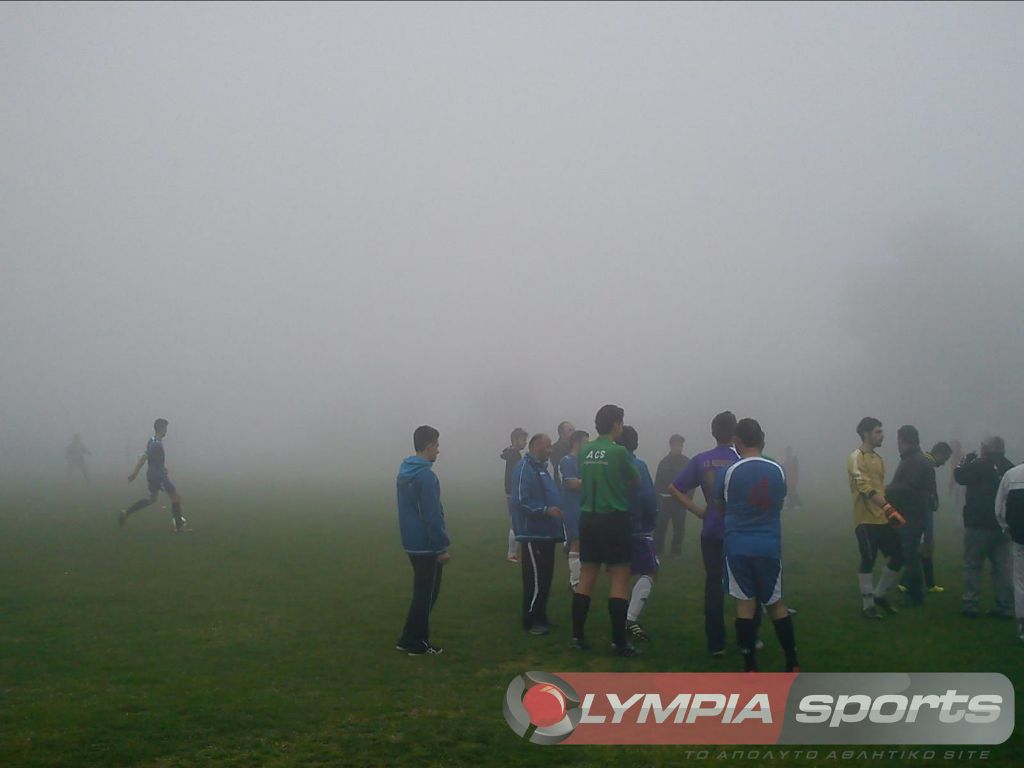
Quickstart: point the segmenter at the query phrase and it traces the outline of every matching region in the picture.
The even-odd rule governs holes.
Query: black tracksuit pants
[[[437,561],[437,554],[408,554],[413,570],[413,590],[412,599],[403,630],[398,644],[406,648],[418,648],[429,641],[429,616],[440,592],[443,565]]]
[[[528,629],[538,624],[548,624],[547,604],[554,571],[555,541],[530,541],[521,543],[520,562],[521,560],[523,590],[522,617],[524,629]]]

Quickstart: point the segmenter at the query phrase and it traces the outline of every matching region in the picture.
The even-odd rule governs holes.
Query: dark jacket
[[[521,458],[521,452],[510,445],[502,451],[500,458],[504,460],[506,464],[505,469],[505,477],[504,484],[506,497],[511,495],[512,476],[516,465]]]
[[[1001,478],[1014,465],[1004,456],[996,455],[979,457],[972,452],[966,456],[954,470],[954,477],[957,483],[966,487],[963,519],[965,527],[984,529],[1000,529],[995,514],[995,500]]]
[[[682,509],[682,507],[669,492],[668,487],[689,462],[690,458],[684,454],[675,455],[670,453],[661,459],[657,468],[654,482],[654,486],[657,496],[658,506],[667,509],[677,508]]]
[[[570,453],[571,447],[569,440],[561,437],[552,445],[550,458],[553,476],[556,486],[559,486],[561,482],[560,477],[560,463],[562,458]]]
[[[930,510],[933,497],[935,493],[935,467],[918,447],[914,447],[901,454],[901,460],[885,493],[886,499],[909,521],[923,521]]]
[[[547,463],[538,461],[528,452],[516,465],[513,475],[511,503],[513,527],[516,541],[564,541],[565,537],[562,519],[548,515],[548,508],[560,506],[560,496],[553,480],[547,469]]]
[[[650,537],[654,534],[657,518],[657,499],[653,483],[646,462],[633,454],[629,454],[640,475],[640,482],[629,489],[629,513],[631,528],[631,532],[634,537]]]
[[[433,473],[431,462],[418,456],[411,456],[403,461],[396,481],[399,525],[403,548],[410,554],[440,554],[447,550],[449,542],[440,495],[440,486],[437,476]]]

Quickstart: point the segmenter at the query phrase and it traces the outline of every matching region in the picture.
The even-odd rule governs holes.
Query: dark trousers
[[[437,554],[408,554],[413,570],[413,590],[412,599],[403,630],[398,644],[407,648],[419,647],[429,642],[429,616],[440,592],[443,565],[437,561]]]
[[[701,536],[701,550],[706,574],[704,596],[705,628],[708,650],[712,652],[724,649],[725,644],[723,572],[724,564],[724,540]]]
[[[672,523],[672,537],[670,545],[670,554],[679,555],[681,551],[685,528],[686,510],[673,499],[659,499],[658,514],[654,536],[656,552],[659,556],[663,553],[665,540],[669,523]]]
[[[923,575],[920,551],[919,547],[924,528],[924,519],[907,516],[906,524],[896,530],[900,539],[903,558],[903,584],[906,588],[909,602],[914,605],[922,605],[924,600]]]
[[[524,629],[529,629],[535,625],[549,623],[546,610],[554,569],[555,541],[532,541],[522,542],[520,555],[523,591],[522,617]]]

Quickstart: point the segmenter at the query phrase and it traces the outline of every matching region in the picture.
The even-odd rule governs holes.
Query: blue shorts
[[[645,574],[652,575],[658,572],[660,563],[657,557],[653,538],[643,537],[632,537],[632,552],[631,575],[640,575]]]
[[[176,488],[167,475],[155,476],[151,476],[147,475],[147,481],[150,494],[154,495],[162,490],[170,494],[176,492]]]
[[[782,598],[782,575],[781,560],[773,557],[740,555],[726,555],[723,576],[723,589],[734,598],[742,600],[755,600],[765,605],[770,606]]]
[[[566,544],[579,540],[580,536],[579,530],[580,520],[580,513],[578,507],[575,510],[562,508],[563,514],[562,521],[565,534]]]

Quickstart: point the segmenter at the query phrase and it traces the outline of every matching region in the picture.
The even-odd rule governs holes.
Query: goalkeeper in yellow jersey
[[[860,562],[858,578],[864,617],[871,619],[883,619],[880,607],[892,615],[898,612],[885,597],[886,592],[897,583],[903,564],[903,554],[897,528],[906,523],[903,517],[885,498],[885,468],[883,459],[875,450],[881,446],[884,439],[882,424],[877,418],[865,417],[858,423],[857,432],[863,443],[849,455],[847,465],[853,505],[855,530],[860,556]],[[877,585],[873,584],[873,569],[879,550],[888,558]]]

